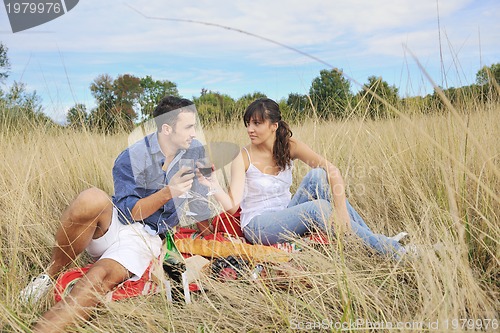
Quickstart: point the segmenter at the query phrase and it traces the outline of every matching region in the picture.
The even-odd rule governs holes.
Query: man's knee
[[[80,193],[75,200],[71,205],[70,209],[70,213],[72,217],[77,219],[82,218],[93,218],[98,216],[104,212],[112,209],[112,204],[111,199],[108,194],[103,191],[99,189],[94,187],[95,188],[90,188]]]
[[[130,277],[130,274],[124,266],[113,260],[109,259],[104,259],[97,261],[87,273],[86,276],[86,281],[94,288],[102,292],[107,292],[111,290],[119,284],[126,280]]]
[[[78,196],[76,200],[83,204],[100,206],[105,206],[110,204],[111,203],[110,198],[110,196],[105,192],[95,187],[93,187],[88,189],[81,192]]]

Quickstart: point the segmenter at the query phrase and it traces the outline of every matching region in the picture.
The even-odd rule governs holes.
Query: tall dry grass
[[[414,111],[412,116],[378,121],[353,119],[345,122],[308,122],[292,126],[294,134],[339,166],[348,185],[349,199],[374,231],[391,235],[403,230],[409,233],[410,242],[421,245],[423,251],[417,259],[396,262],[375,254],[354,240],[339,240],[328,246],[318,247],[302,243],[303,251],[295,255],[284,276],[271,272],[265,281],[236,281],[223,283],[204,277],[201,282],[206,288],[190,305],[168,303],[162,294],[103,304],[90,322],[82,323],[72,330],[80,332],[146,332],[292,331],[296,329],[314,329],[335,330],[339,328],[361,331],[386,331],[388,325],[403,325],[393,331],[424,331],[429,329],[461,331],[471,327],[471,320],[475,320],[473,328],[488,325],[492,329],[500,308],[500,224],[500,146],[498,142],[500,131],[500,109],[498,105],[483,107],[472,105],[457,114],[448,112],[426,116]],[[51,305],[49,299],[39,304],[27,306],[20,303],[17,295],[31,277],[41,272],[48,263],[54,234],[60,213],[77,193],[90,186],[97,186],[112,194],[111,168],[115,157],[127,144],[127,135],[108,136],[58,129],[47,131],[29,125],[23,131],[4,127],[0,133],[2,163],[0,167],[0,216],[1,240],[0,263],[0,331],[11,332],[29,331],[29,326]],[[204,132],[208,141],[234,141],[243,146],[247,141],[244,128],[239,124]],[[308,168],[298,162],[293,182],[295,187]],[[431,246],[440,243],[439,252]],[[75,264],[84,264],[84,257]]]

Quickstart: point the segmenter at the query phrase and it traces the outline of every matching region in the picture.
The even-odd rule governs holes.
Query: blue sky
[[[253,1],[225,0],[149,0],[123,1],[81,0],[75,8],[59,18],[34,28],[13,35],[4,6],[0,7],[0,39],[8,48],[12,67],[10,76],[1,89],[6,89],[15,81],[25,82],[29,90],[34,90],[43,98],[44,112],[58,121],[64,121],[66,110],[76,103],[85,103],[90,109],[95,104],[88,87],[96,76],[107,73],[114,77],[127,73],[142,77],[150,74],[154,79],[167,79],[176,83],[181,95],[188,98],[199,95],[202,88],[228,94],[236,99],[247,93],[259,91],[274,99],[286,98],[289,93],[307,94],[312,80],[327,66],[303,55],[263,40],[230,30],[204,25],[155,19],[150,17],[196,20],[230,27],[268,38],[310,54],[337,68],[341,68],[352,83],[353,93],[372,75],[379,76],[399,89],[401,95],[422,95],[432,92],[432,86],[423,73],[424,69],[438,85],[459,86],[474,83],[479,66],[500,62],[500,2],[496,0],[355,0],[348,1],[328,0]],[[441,29],[441,43],[445,81],[442,77],[437,17],[438,4]],[[418,66],[410,53],[414,54],[423,67]]]

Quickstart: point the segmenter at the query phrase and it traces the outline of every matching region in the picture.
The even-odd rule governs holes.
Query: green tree
[[[479,87],[480,95],[482,102],[491,101],[498,101],[500,97],[500,87],[499,89],[500,81],[500,63],[497,63],[490,66],[485,66],[478,71],[476,75],[476,81]]]
[[[369,117],[373,119],[384,118],[388,117],[391,113],[390,109],[387,104],[394,106],[398,103],[399,99],[398,92],[398,88],[393,85],[391,86],[380,77],[370,76],[367,83],[363,85],[363,89],[359,92],[358,96],[362,101],[361,105],[365,106]],[[383,101],[379,100],[376,96],[384,100]]]
[[[134,106],[138,100],[139,96],[143,93],[143,89],[141,86],[141,79],[129,74],[125,74],[117,77],[113,82],[113,91],[116,99],[116,103],[115,108],[117,108],[117,112],[121,115],[126,119],[128,119],[132,122],[138,116],[134,109]]]
[[[311,109],[311,104],[310,106],[309,98],[305,95],[300,94],[296,93],[290,93],[286,100],[286,104],[287,108],[283,108],[282,112],[288,108],[288,114],[285,118],[289,120],[300,120],[304,119],[308,116]]]
[[[154,80],[151,76],[147,76],[141,79],[140,84],[143,90],[139,97],[138,102],[141,108],[142,118],[148,118],[152,117],[153,112],[157,105],[163,97],[167,95],[180,96],[177,88],[176,84],[168,80]]]
[[[317,110],[318,115],[323,118],[328,118],[332,117],[337,118],[341,118],[346,115],[346,111],[349,107],[353,96],[350,90],[350,82],[342,74],[342,70],[333,69],[331,70],[321,70],[320,75],[313,80],[309,92],[312,101]]]
[[[18,126],[34,125],[38,126],[40,124],[54,126],[55,124],[50,118],[43,113],[42,101],[39,95],[37,95],[36,91],[28,92],[24,83],[15,82],[4,95],[3,95],[0,108],[0,124],[8,124],[14,128]]]
[[[279,106],[281,113],[283,121],[284,120],[287,122],[293,122],[303,119],[301,118],[302,114],[288,105],[287,103],[287,99],[283,98],[277,101],[277,102]]]
[[[256,92],[246,94],[240,97],[236,102],[245,108],[249,106],[248,105],[257,99],[262,98],[267,98],[267,95],[261,92],[255,91]]]
[[[102,74],[95,78],[90,87],[91,92],[97,103],[97,108],[91,111],[89,118],[89,123],[92,128],[108,132],[112,132],[123,129],[127,130],[133,128],[133,123],[137,116],[134,107],[143,89],[140,85],[140,79],[129,74],[121,75],[115,80],[109,74]]]
[[[116,101],[116,98],[114,92],[113,83],[113,79],[110,75],[106,74],[102,74],[95,78],[93,82],[91,83],[90,88],[92,96],[96,99],[99,108],[110,110],[113,108]]]
[[[479,85],[483,85],[490,84],[493,80],[493,78],[496,82],[496,83],[500,84],[500,63],[496,63],[489,66],[485,66],[479,70],[476,74],[476,83]]]
[[[114,131],[118,128],[118,124],[120,123],[119,116],[115,107],[116,101],[113,84],[113,78],[107,74],[102,74],[94,79],[90,86],[92,96],[96,99],[97,107],[91,111],[88,120],[91,128],[109,133]]]
[[[306,95],[304,95],[296,93],[290,93],[286,101],[286,104],[293,109],[299,112],[304,112],[309,105],[309,101]]]
[[[195,104],[202,124],[209,126],[221,122],[228,122],[234,118],[235,102],[229,95],[223,94],[202,89],[201,97],[192,99]]]
[[[0,82],[1,82],[6,79],[9,75],[10,67],[10,63],[7,55],[8,49],[4,44],[0,42]]]
[[[11,111],[16,112],[23,112],[29,115],[33,115],[33,116],[41,114],[43,109],[41,103],[41,99],[39,95],[37,95],[36,90],[32,92],[28,92],[24,83],[16,81],[10,88],[5,97],[6,102],[7,106]]]
[[[88,119],[88,115],[86,111],[86,106],[83,104],[75,104],[73,107],[68,110],[66,118],[68,125],[69,126],[73,128],[82,128],[86,126],[87,124]]]
[[[114,133],[120,130],[129,127],[124,125],[123,126],[123,122],[119,116],[115,113],[110,110],[105,109],[100,107],[95,107],[97,108],[92,109],[87,119],[88,124],[90,129],[95,130],[106,133]]]

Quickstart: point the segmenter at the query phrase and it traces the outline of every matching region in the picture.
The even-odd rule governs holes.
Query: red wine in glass
[[[200,167],[199,169],[201,173],[204,177],[210,177],[212,173],[212,167]]]

